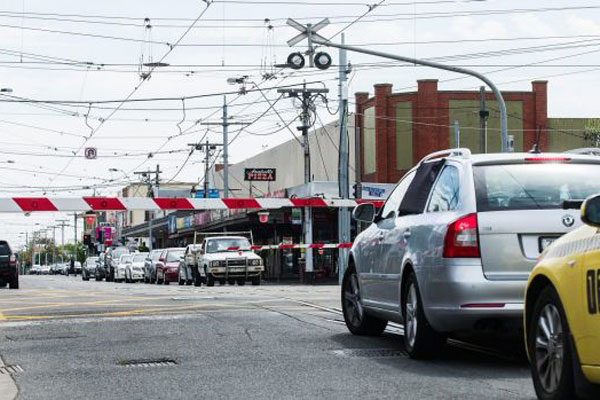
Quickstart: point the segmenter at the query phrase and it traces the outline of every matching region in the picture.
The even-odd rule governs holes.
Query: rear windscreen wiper
[[[570,199],[572,200],[564,200],[562,204],[562,208],[566,210],[567,209],[580,209],[584,201],[585,200]]]

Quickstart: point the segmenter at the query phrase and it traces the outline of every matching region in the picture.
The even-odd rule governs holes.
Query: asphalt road
[[[434,361],[418,362],[404,356],[401,327],[393,326],[380,338],[354,337],[346,330],[339,309],[339,288],[335,286],[304,286],[286,285],[193,287],[173,285],[167,286],[97,282],[82,282],[80,277],[46,276],[24,276],[19,290],[0,289],[0,356],[6,366],[13,366],[11,375],[18,386],[18,399],[347,399],[535,399],[526,361],[506,350],[504,343],[484,347],[454,342]],[[138,364],[152,361],[156,364]]]

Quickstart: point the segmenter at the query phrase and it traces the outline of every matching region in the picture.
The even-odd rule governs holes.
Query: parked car
[[[56,263],[51,265],[50,264],[49,274],[51,275],[55,275],[62,274],[62,269],[61,264]]]
[[[29,270],[29,275],[39,275],[41,271],[41,265],[37,264],[34,264]]]
[[[353,212],[355,219],[373,223],[357,237],[350,252],[349,265],[344,277],[342,288],[344,319],[351,333],[362,335],[376,335],[381,333],[389,320],[404,324],[406,350],[412,358],[435,357],[450,333],[480,329],[501,329],[518,332],[522,325],[523,295],[528,276],[541,252],[557,238],[580,225],[572,208],[572,200],[582,199],[600,190],[600,157],[573,154],[510,153],[472,155],[468,149],[455,149],[435,153],[426,157],[403,177],[377,215],[373,204],[358,205]]]
[[[50,266],[48,265],[42,265],[40,268],[40,275],[49,275],[50,273]]]
[[[214,286],[215,281],[219,281],[222,285],[228,282],[232,284],[244,285],[248,280],[254,285],[260,285],[262,272],[264,271],[264,264],[262,258],[251,250],[251,244],[248,238],[241,236],[214,236],[204,239],[199,250],[197,252],[197,273],[202,280],[206,282],[207,286]]]
[[[19,275],[17,265],[17,255],[13,253],[11,248],[8,242],[0,240],[0,287],[4,287],[8,284],[10,289],[19,289]]]
[[[106,278],[107,274],[106,267],[106,251],[104,251],[99,254],[97,266],[95,274],[95,279],[96,281],[100,281],[105,278]]]
[[[116,270],[121,256],[124,255],[129,254],[129,251],[127,247],[117,247],[115,248],[111,248],[107,249],[105,259],[105,266],[106,280],[107,282],[114,281],[115,277]]]
[[[84,263],[83,266],[81,273],[82,275],[82,280],[87,281],[89,281],[91,277],[95,277],[96,275],[96,270],[98,266],[99,261],[99,257],[88,257]]]
[[[80,261],[75,261],[74,264],[74,274],[78,274],[82,273],[82,265]]]
[[[116,282],[124,282],[126,277],[125,272],[127,267],[131,262],[133,255],[129,254],[125,254],[121,255],[116,266],[114,274],[114,279],[112,279]]]
[[[197,286],[200,286],[203,281],[202,275],[198,274],[197,261],[197,257],[198,251],[202,248],[201,244],[191,244],[186,247],[183,258],[180,262],[179,269],[179,277],[178,281],[180,286],[185,284],[190,285],[193,283]]]
[[[585,225],[559,239],[543,252],[529,279],[526,292],[524,325],[527,348],[535,390],[539,399],[552,400],[583,398],[600,399],[600,376],[599,372],[600,358],[600,236],[598,232],[600,225],[600,195],[596,195],[586,200],[581,210],[581,217]]]
[[[156,280],[156,269],[155,267],[164,249],[156,249],[151,251],[145,261],[144,266],[144,283],[154,283]]]
[[[186,248],[168,248],[163,251],[156,265],[156,283],[168,285],[171,282],[175,282],[178,280],[179,264]]]
[[[146,259],[149,255],[149,253],[146,252],[142,253],[134,253],[131,258],[131,262],[127,264],[125,274],[125,283],[132,283],[136,281],[143,281],[144,277],[144,264]]]

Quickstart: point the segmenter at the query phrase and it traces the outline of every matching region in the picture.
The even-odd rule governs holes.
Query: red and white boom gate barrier
[[[312,244],[289,244],[267,245],[252,245],[250,250],[255,250],[259,251],[266,250],[276,250],[299,249],[330,249],[351,248],[354,243],[314,243]]]
[[[248,209],[261,210],[278,209],[287,207],[339,208],[343,207],[350,208],[363,203],[372,203],[377,207],[382,207],[383,201],[376,200],[356,199],[291,198],[223,198],[219,199],[193,198],[159,198],[137,197],[126,198],[116,197],[74,197],[70,198],[54,197],[10,197],[8,198],[0,198],[0,213],[62,212],[115,211],[143,210],[148,211],[173,210],[186,210],[190,211]]]

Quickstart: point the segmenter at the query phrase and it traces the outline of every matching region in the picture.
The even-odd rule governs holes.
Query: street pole
[[[305,83],[301,89],[292,88],[288,89],[277,89],[278,93],[286,94],[291,97],[300,98],[302,103],[302,110],[301,117],[302,125],[297,129],[302,132],[304,153],[304,182],[308,190],[308,185],[311,181],[310,151],[308,134],[310,126],[310,114],[312,99],[313,95],[323,95],[328,93],[329,89],[317,89],[307,88]],[[312,244],[313,240],[312,211],[312,207],[305,207],[304,212],[304,243],[308,245]],[[305,270],[306,282],[312,283],[314,270],[313,261],[313,249],[307,248],[305,251]]]
[[[500,115],[501,147],[501,152],[508,152],[507,112],[505,102],[501,93],[492,81],[480,73],[466,68],[446,65],[433,62],[388,53],[335,43],[317,34],[312,33],[311,38],[312,42],[321,45],[350,51],[409,63],[417,65],[421,65],[453,72],[472,76],[477,78],[484,82],[492,91],[498,104]],[[291,40],[287,43],[293,43]]]
[[[346,49],[339,49],[339,124],[340,130],[339,135],[339,159],[338,172],[339,194],[340,198],[345,199],[349,199],[349,152],[347,122],[348,97],[347,76],[348,75]],[[339,243],[348,243],[350,239],[351,228],[350,223],[350,209],[342,207],[338,211],[338,237]],[[338,280],[341,285],[347,265],[348,255],[349,250],[341,247],[338,251]],[[341,44],[345,45],[345,34],[341,33]]]
[[[52,227],[53,233],[53,263],[56,264],[56,226],[53,225]]]
[[[153,181],[151,175],[155,175],[154,179],[154,183],[156,187],[157,195],[159,190],[160,182],[160,175],[162,172],[158,163],[154,171],[150,170],[146,171],[137,171],[133,173],[136,175],[140,175],[142,178],[141,182],[146,183],[148,187],[147,192],[147,197],[154,198]],[[148,217],[148,226],[149,250],[153,250],[153,226],[154,212],[149,210]]]
[[[486,110],[486,93],[485,86],[480,86],[480,109],[479,113],[480,121],[480,153],[487,153],[487,122],[489,115],[489,111]]]
[[[460,134],[459,121],[455,119],[454,124],[455,143],[455,148],[460,148]]]
[[[229,145],[228,136],[228,130],[229,126],[235,125],[244,126],[249,125],[248,123],[238,122],[230,122],[228,115],[228,107],[227,103],[226,96],[223,97],[224,102],[222,109],[222,122],[205,122],[201,125],[209,126],[213,126],[217,125],[222,127],[223,141],[222,145],[223,147],[223,198],[229,198],[229,178],[228,143]],[[207,198],[207,189],[205,186],[205,195]],[[205,175],[208,176],[208,171]]]

